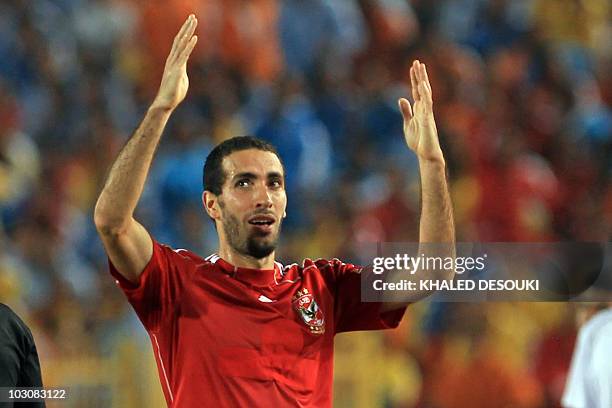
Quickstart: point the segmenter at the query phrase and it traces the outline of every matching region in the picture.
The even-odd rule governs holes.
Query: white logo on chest
[[[271,303],[276,301],[269,298],[264,295],[260,295],[258,299],[260,302],[267,303]]]

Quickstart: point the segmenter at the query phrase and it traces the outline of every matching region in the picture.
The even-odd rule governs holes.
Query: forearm
[[[428,258],[452,258],[456,257],[454,221],[451,202],[446,180],[445,165],[443,161],[433,161],[420,159],[419,164],[421,179],[422,198],[419,240],[419,248],[417,256],[423,255]],[[420,282],[424,280],[445,280],[454,278],[454,271],[450,269],[440,269],[428,270],[424,264],[415,273],[399,270],[388,273],[387,280],[391,282],[407,281],[416,288],[420,288]],[[382,311],[388,311],[401,308],[430,295],[434,290],[411,290],[406,293],[393,291],[385,294]]]
[[[142,193],[155,151],[172,110],[159,107],[153,104],[149,109],[139,127],[121,151],[112,166],[103,189],[98,199],[95,209],[95,221],[99,229],[107,230],[107,232],[120,231],[133,219],[133,214]]]
[[[447,183],[444,163],[436,161],[419,160],[419,166],[421,177],[421,213],[419,239],[421,243],[455,243],[455,233],[452,206]]]
[[[419,160],[419,166],[421,177],[421,213],[419,237],[420,245],[420,252],[428,256],[446,258],[455,256],[455,231],[452,207],[446,176],[445,162],[435,161]],[[452,278],[453,270],[441,270],[439,271],[428,271],[436,276],[429,277],[439,279]]]

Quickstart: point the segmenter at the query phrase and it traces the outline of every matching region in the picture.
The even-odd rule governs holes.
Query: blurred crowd
[[[142,352],[151,354],[144,331],[107,271],[107,261],[93,226],[92,211],[109,165],[137,125],[155,95],[172,38],[189,12],[199,16],[198,44],[189,64],[190,89],[186,100],[173,115],[157,154],[137,216],[159,241],[207,255],[216,250],[216,234],[200,205],[203,160],[215,144],[234,135],[252,134],[276,144],[286,166],[289,206],[278,257],[287,264],[308,257],[338,257],[358,263],[361,242],[418,241],[419,179],[416,158],[405,145],[397,98],[410,95],[408,69],[414,58],[426,62],[433,89],[436,121],[446,157],[459,241],[610,241],[612,234],[612,4],[607,0],[42,0],[3,0],[0,4],[0,301],[9,304],[30,323],[39,346],[44,376],[46,362],[113,355],[120,343],[136,337]],[[559,402],[575,336],[571,304],[443,304],[429,303],[414,307],[398,331],[339,338],[338,357],[367,370],[383,353],[390,363],[380,367],[378,394],[368,394],[382,407],[556,407]],[[345,391],[353,389],[358,372],[344,373],[338,362],[336,388],[338,405],[359,406]]]

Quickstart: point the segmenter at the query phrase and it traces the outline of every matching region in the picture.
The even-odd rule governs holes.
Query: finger
[[[423,64],[419,61],[417,61],[416,75],[418,82],[420,82],[424,81],[423,72]]]
[[[425,71],[425,64],[423,63],[421,63],[420,68],[420,78],[421,82],[426,83],[427,83],[427,77]]]
[[[189,26],[191,22],[194,17],[193,14],[192,14],[187,17],[187,18],[177,33],[174,38],[173,45],[176,45],[182,37],[185,32]]]
[[[417,77],[420,83],[421,82],[425,82],[425,74],[424,72],[425,66],[426,65],[419,61],[419,68],[417,71]]]
[[[172,46],[168,56],[166,60],[167,63],[174,60],[176,56],[177,52],[177,50],[180,40],[187,29],[190,23],[191,23],[192,15],[190,15],[185,21],[175,36],[173,40]]]
[[[179,65],[182,65],[186,63],[197,42],[199,36],[195,35],[194,36],[193,35],[185,48],[178,57],[177,60]]]
[[[419,60],[415,60],[415,76],[417,83],[417,90],[419,93],[419,99],[422,99],[424,95],[423,94],[420,89],[420,85],[422,81],[423,83],[422,66],[423,65]]]
[[[431,99],[431,89],[429,85],[427,77],[425,64],[419,62],[419,66],[417,70],[417,77],[419,85],[419,91],[420,97],[430,101]]]
[[[410,69],[411,89],[414,102],[415,101],[419,100],[418,87],[418,82],[416,76],[416,72],[415,65],[414,62]]]
[[[177,58],[183,51],[191,39],[195,31],[197,24],[197,20],[194,16],[187,26],[181,37],[177,43],[176,50],[176,54]]]
[[[197,18],[193,17],[190,22],[187,26],[187,28],[180,41],[180,44],[184,47],[191,39],[194,33],[197,26],[198,21]]]
[[[419,82],[419,91],[421,98],[421,100],[426,102],[426,104],[431,104],[432,98],[431,93],[428,87],[424,81],[420,81],[422,82]]]
[[[431,101],[432,95],[432,91],[431,84],[429,80],[427,71],[426,66],[427,65],[423,64],[423,73],[424,81],[428,96],[428,97]]]
[[[175,58],[180,52],[184,45],[186,38],[190,38],[193,33],[194,32],[190,30],[195,30],[195,25],[197,24],[197,20],[192,13],[186,20],[177,34],[174,39],[172,48],[168,59]],[[191,31],[191,34],[188,36],[189,31]]]
[[[418,73],[419,61],[417,60],[416,59],[413,63],[413,68],[415,76],[415,78],[418,84]]]
[[[197,26],[197,19],[194,18],[191,23],[184,35],[179,41],[177,45],[176,54],[176,59],[181,65],[186,50],[193,39],[196,26]]]
[[[399,108],[404,120],[405,121],[409,121],[412,117],[413,115],[411,106],[408,100],[404,98],[400,98],[398,101]]]
[[[423,64],[423,77],[426,84],[430,86],[430,82],[428,76],[426,66],[427,65]]]

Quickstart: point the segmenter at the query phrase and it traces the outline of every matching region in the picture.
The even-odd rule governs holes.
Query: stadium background
[[[416,159],[404,144],[396,98],[409,94],[408,66],[415,57],[426,63],[432,82],[437,123],[448,163],[459,241],[522,241],[609,240],[612,229],[612,41],[612,6],[609,0],[357,0],[154,0],[2,0],[0,10],[0,301],[10,305],[29,323],[36,338],[46,386],[71,386],[72,400],[55,406],[162,406],[163,401],[149,341],[130,307],[106,271],[106,261],[92,222],[92,208],[109,164],[141,119],[156,90],[173,35],[189,11],[198,14],[200,40],[190,62],[189,97],[170,120],[137,215],[160,241],[206,254],[214,251],[215,233],[200,208],[201,168],[205,155],[216,142],[233,135],[256,134],[276,144],[287,165],[289,208],[279,256],[285,262],[311,257],[338,257],[358,263],[360,242],[416,240],[419,198]],[[337,338],[335,396],[337,407],[558,407],[575,337],[574,306],[560,303],[421,304],[411,307],[400,329],[389,332],[342,335]]]

